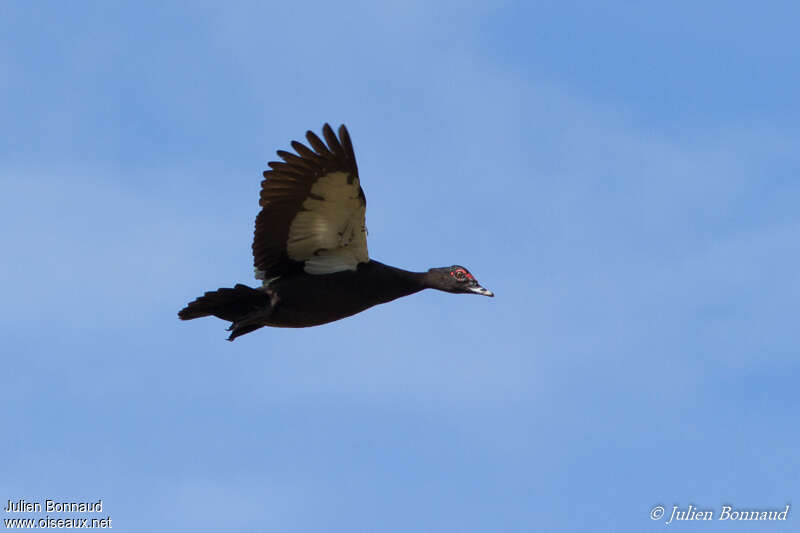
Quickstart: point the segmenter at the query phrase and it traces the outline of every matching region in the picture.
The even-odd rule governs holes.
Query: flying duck
[[[370,259],[367,248],[366,199],[360,183],[352,142],[345,126],[341,124],[337,137],[328,123],[321,128],[325,142],[310,130],[305,134],[310,147],[296,141],[290,143],[297,154],[281,150],[276,152],[283,161],[268,163],[270,170],[264,171],[259,203],[262,208],[256,218],[253,246],[255,277],[263,283],[255,289],[241,284],[208,292],[190,303],[178,313],[179,319],[186,320],[212,315],[231,322],[229,341],[264,326],[300,328],[324,324],[356,314],[371,307],[430,288],[452,293],[478,294],[493,297],[493,293],[480,285],[467,269],[458,265],[430,269],[426,272],[412,272],[389,266]]]

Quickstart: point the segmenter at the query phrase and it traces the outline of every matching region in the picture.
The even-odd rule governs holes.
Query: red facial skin
[[[474,278],[470,273],[463,269],[457,269],[455,270],[450,272],[451,277],[455,277],[456,273],[460,273],[465,276],[466,279],[474,279]],[[458,280],[461,281],[463,280]]]

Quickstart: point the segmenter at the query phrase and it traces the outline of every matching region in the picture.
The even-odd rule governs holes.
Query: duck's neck
[[[427,273],[415,272],[408,271],[380,263],[376,261],[370,261],[369,266],[375,273],[374,278],[376,282],[372,290],[381,295],[382,302],[387,302],[400,297],[416,293],[430,286],[427,282]]]

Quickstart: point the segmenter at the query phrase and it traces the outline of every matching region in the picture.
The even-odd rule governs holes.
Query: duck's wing
[[[309,130],[306,137],[311,148],[296,141],[291,142],[296,154],[280,150],[276,153],[284,161],[268,163],[270,170],[265,171],[260,196],[261,210],[256,219],[253,246],[254,263],[257,278],[267,280],[293,272],[303,271],[313,274],[323,274],[356,269],[358,264],[369,261],[366,238],[367,232],[365,222],[366,199],[360,184],[355,157],[349,133],[344,125],[340,125],[338,139],[329,124],[324,124],[322,131],[325,142]]]

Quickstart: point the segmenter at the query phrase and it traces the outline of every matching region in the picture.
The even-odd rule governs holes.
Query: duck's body
[[[366,199],[361,189],[351,143],[346,128],[340,127],[338,140],[327,123],[323,129],[328,146],[311,132],[306,135],[315,152],[296,142],[291,143],[300,156],[278,151],[286,163],[269,163],[273,170],[264,172],[261,199],[262,210],[257,217],[253,247],[257,278],[264,281],[261,287],[253,288],[240,284],[206,293],[179,312],[179,318],[186,320],[212,315],[232,322],[230,340],[264,326],[298,328],[320,325],[354,315],[371,307],[430,288],[457,293],[472,293],[494,296],[491,292],[483,288],[465,268],[459,266],[431,269],[427,272],[411,272],[370,260],[367,253],[365,217]]]
[[[375,261],[359,265],[355,271],[350,270],[321,275],[301,273],[281,277],[262,287],[254,288],[239,284],[232,289],[222,289],[208,293],[186,307],[180,314],[181,319],[191,319],[212,314],[233,322],[231,339],[263,326],[298,328],[321,325],[354,315],[373,306],[415,293],[425,288],[426,273],[415,273],[391,267]]]
[[[386,303],[401,297],[413,294],[424,289],[425,274],[411,272],[396,268],[372,260],[358,266],[356,271],[345,271],[324,275],[301,274],[279,279],[265,288],[266,292],[277,299],[277,304],[266,325],[281,327],[304,327],[320,325],[354,315],[375,305]]]

